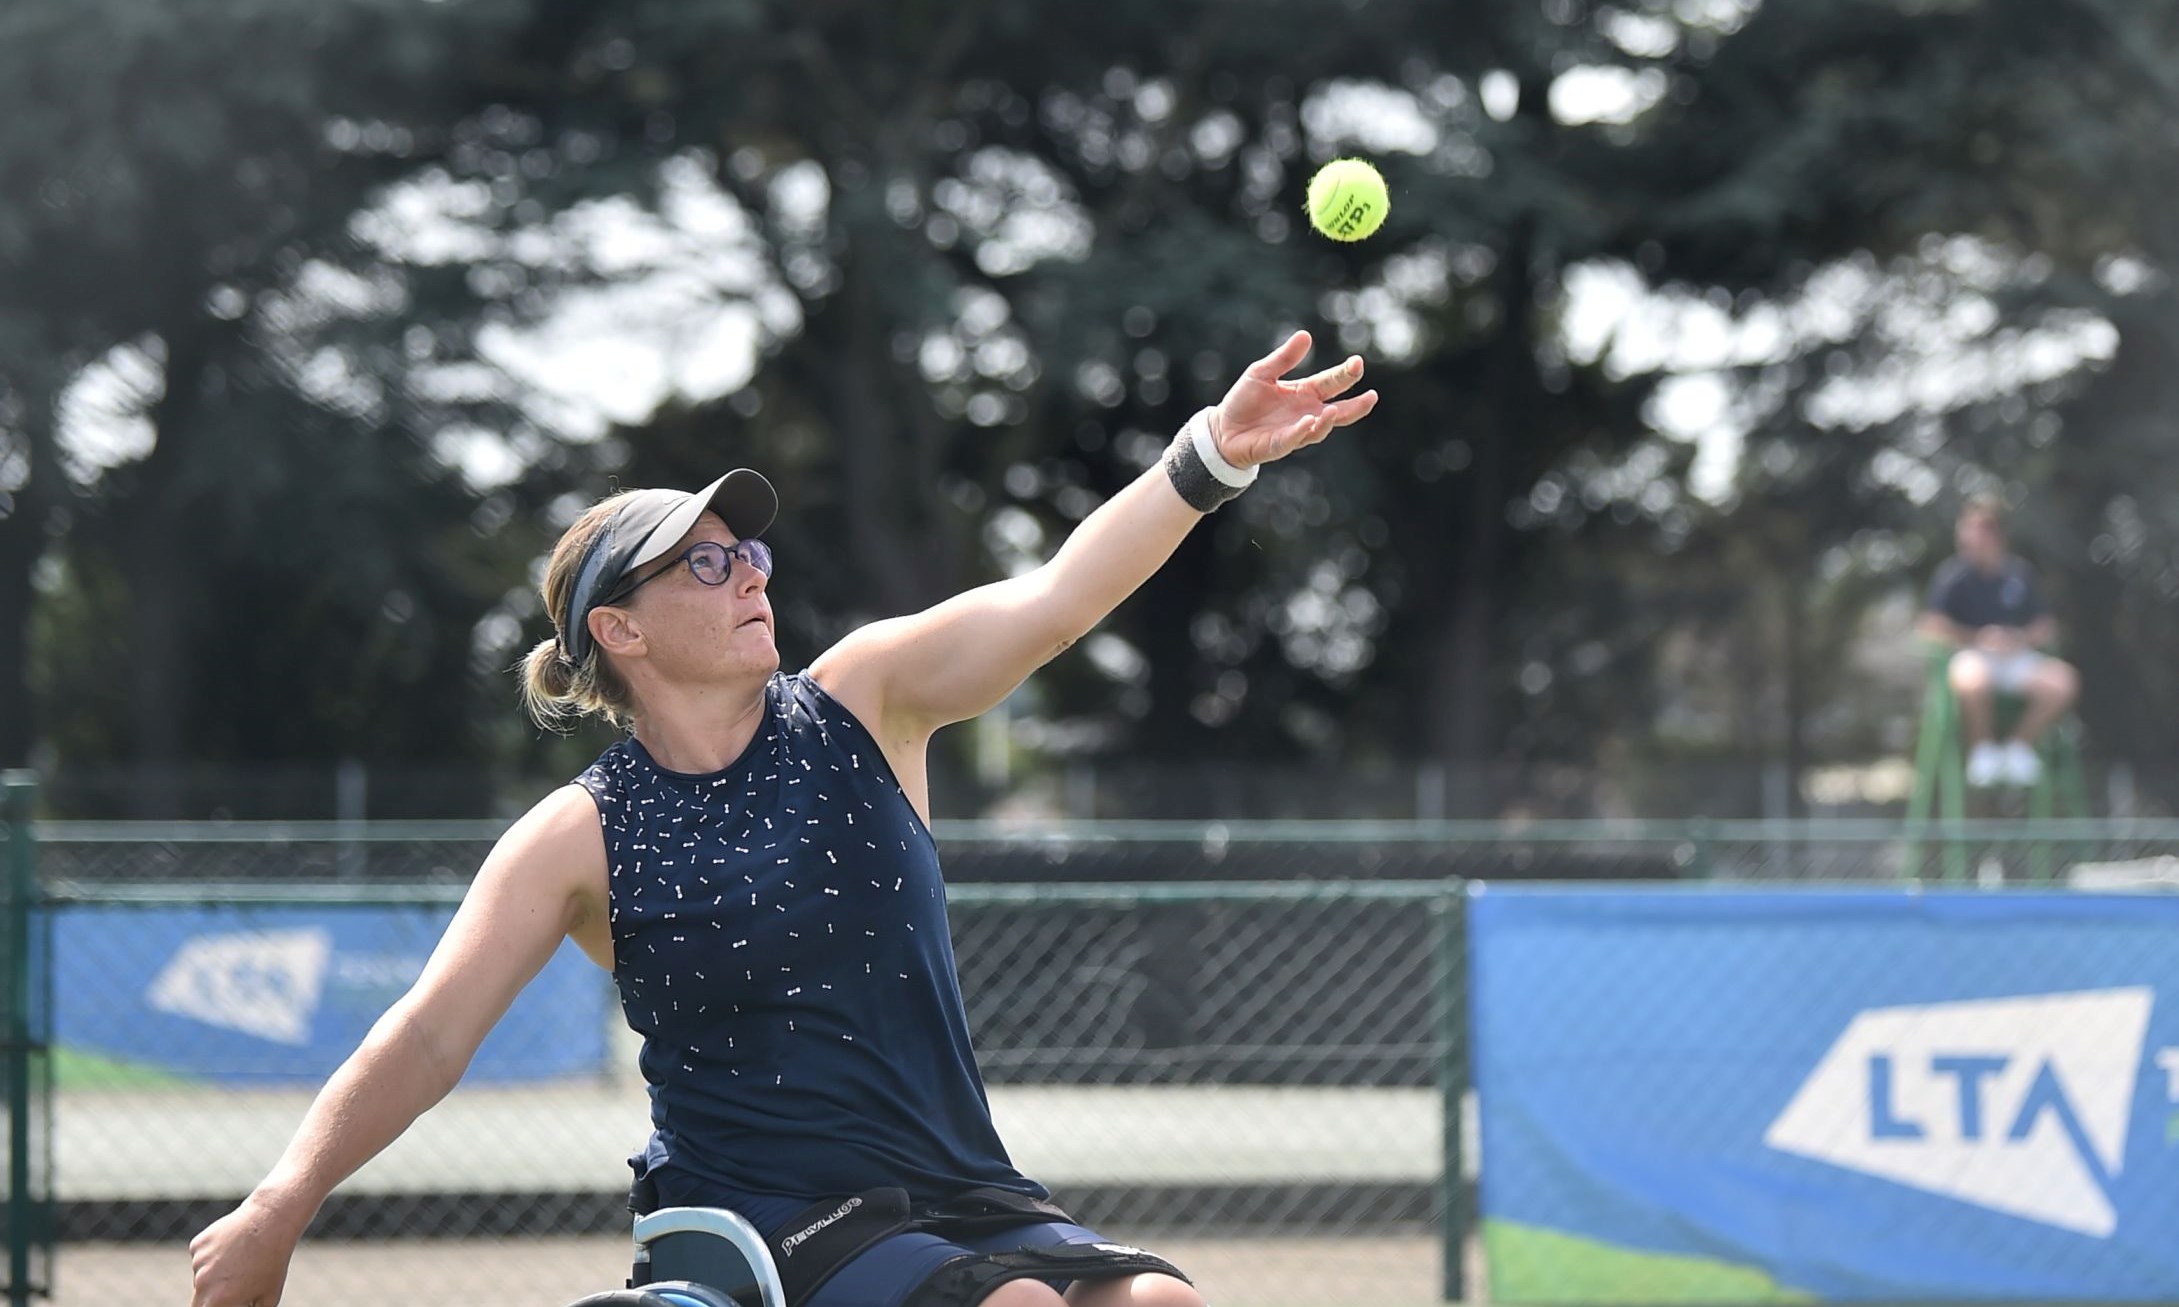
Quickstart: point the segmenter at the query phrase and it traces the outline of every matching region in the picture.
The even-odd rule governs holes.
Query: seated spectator
[[[1948,676],[1961,707],[1969,748],[1966,783],[1982,789],[2003,783],[2026,787],[2036,783],[2042,772],[2035,741],[2077,698],[2079,676],[2072,666],[2045,652],[2055,639],[2055,624],[2037,595],[2031,567],[2008,551],[2002,500],[1978,495],[1965,502],[1956,523],[1956,554],[1939,567],[1931,584],[1921,628],[1925,634],[1954,648]],[[1995,739],[1993,699],[1999,693],[2023,697],[2027,703],[2009,739]]]

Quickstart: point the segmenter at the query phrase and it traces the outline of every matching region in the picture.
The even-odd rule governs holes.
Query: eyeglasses
[[[733,564],[738,559],[768,579],[772,575],[774,563],[772,550],[759,539],[747,539],[728,547],[713,541],[698,542],[648,575],[622,588],[617,588],[596,606],[616,605],[623,603],[644,585],[670,572],[684,562],[698,581],[707,586],[715,587],[726,583],[731,577]]]

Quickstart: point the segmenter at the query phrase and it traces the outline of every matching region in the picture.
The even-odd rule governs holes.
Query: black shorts
[[[910,1229],[887,1235],[838,1264],[799,1307],[902,1307],[940,1268],[959,1259],[1061,1247],[1083,1247],[1079,1263],[1090,1270],[1054,1270],[1053,1275],[1027,1275],[1063,1292],[1075,1280],[1144,1273],[1127,1265],[1129,1252],[1140,1263],[1146,1255],[1113,1242],[1087,1227],[1060,1219],[1028,1219],[963,1233]],[[776,1246],[790,1223],[809,1218],[809,1199],[732,1192],[667,1166],[653,1175],[655,1201],[660,1206],[708,1206],[737,1211]],[[1090,1245],[1113,1249],[1115,1256],[1100,1257],[1087,1251]],[[1100,1261],[1113,1263],[1110,1271],[1096,1266]]]
[[[897,1307],[942,1264],[965,1254],[1010,1252],[1025,1247],[1109,1242],[1083,1226],[1053,1221],[1021,1226],[958,1242],[917,1230],[891,1236],[850,1260],[821,1285],[806,1307]],[[1044,1280],[1062,1293],[1069,1281]]]

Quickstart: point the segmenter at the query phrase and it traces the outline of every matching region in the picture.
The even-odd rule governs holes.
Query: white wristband
[[[1260,465],[1242,469],[1231,464],[1218,449],[1210,427],[1210,409],[1206,408],[1194,415],[1189,422],[1192,442],[1199,457],[1212,476],[1225,485],[1237,489],[1244,489],[1253,484],[1260,474]]]

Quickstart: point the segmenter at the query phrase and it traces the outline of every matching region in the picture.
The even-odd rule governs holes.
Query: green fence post
[[[1465,1178],[1464,1107],[1469,1084],[1466,919],[1466,886],[1456,882],[1447,894],[1433,901],[1430,908],[1438,923],[1437,948],[1438,1014],[1442,1108],[1442,1293],[1447,1302],[1464,1302],[1466,1244],[1473,1225]]]
[[[40,1233],[36,1195],[32,1189],[33,1060],[39,1050],[33,1041],[34,966],[31,945],[35,893],[30,827],[36,789],[34,778],[27,772],[0,773],[0,818],[5,820],[8,846],[4,919],[0,924],[5,946],[5,1032],[4,1077],[8,1110],[7,1209],[7,1291],[10,1307],[27,1307],[33,1294],[32,1257]]]
[[[1714,847],[1715,831],[1709,819],[1698,817],[1688,821],[1684,829],[1686,841],[1689,847],[1689,859],[1686,875],[1689,879],[1708,880],[1715,876]]]

